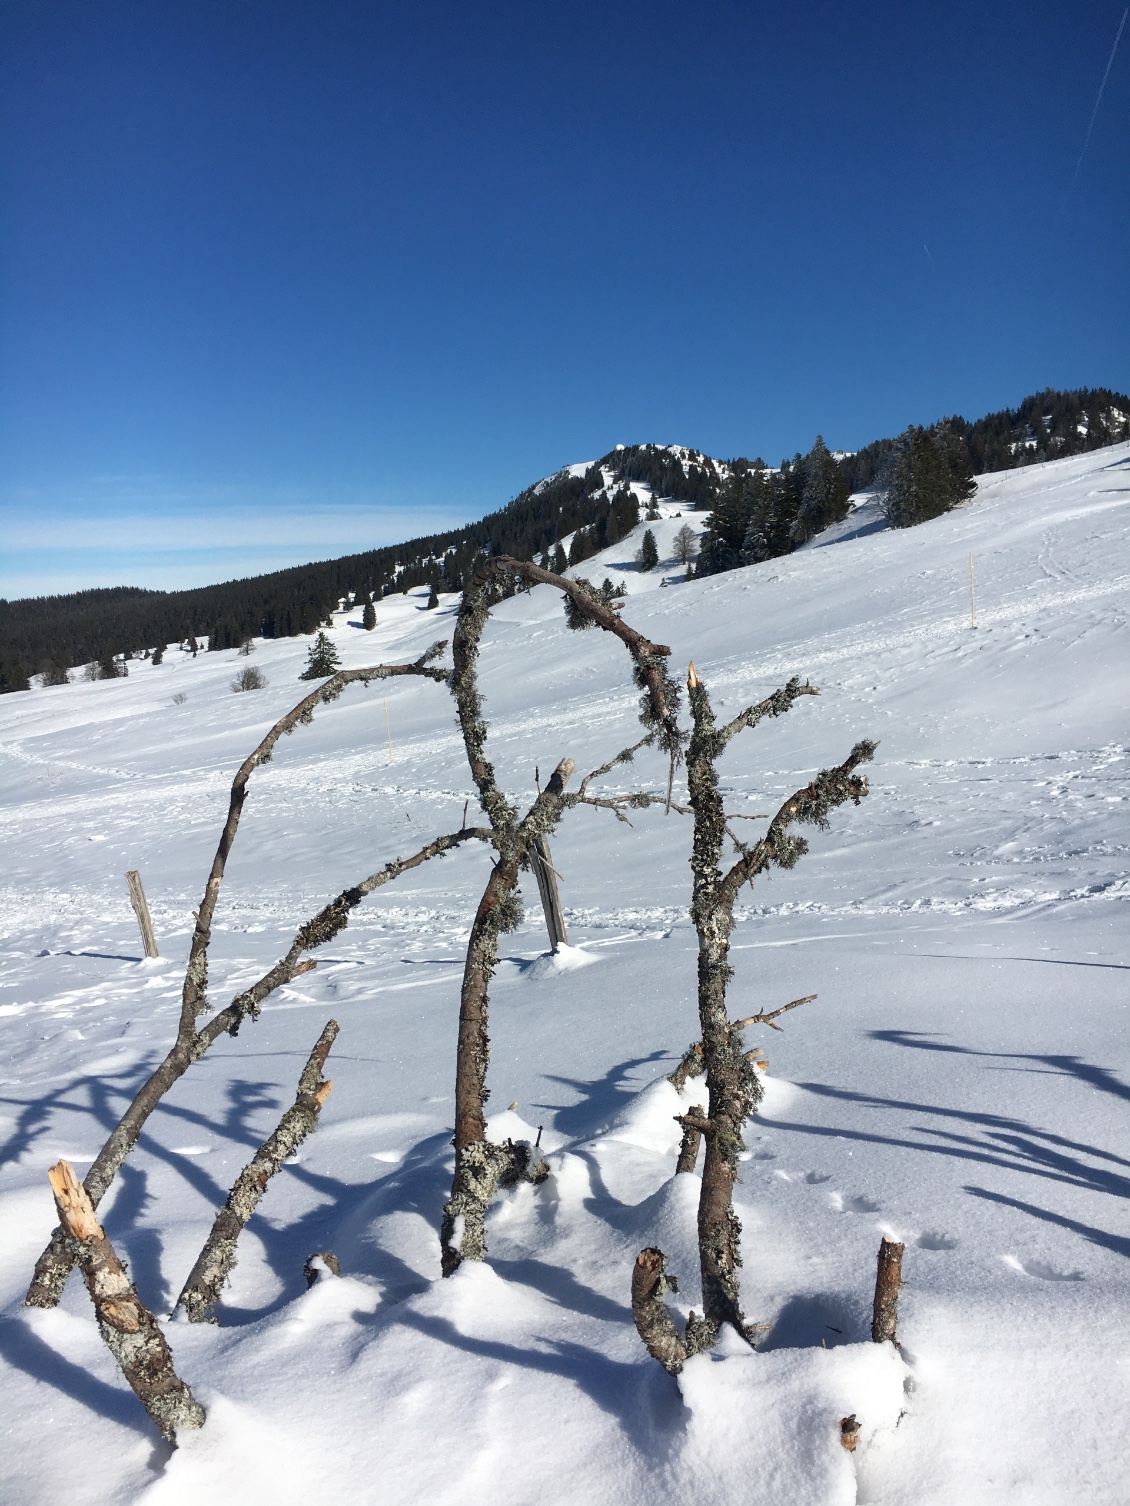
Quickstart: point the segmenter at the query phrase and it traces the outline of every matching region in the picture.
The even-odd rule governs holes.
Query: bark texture
[[[175,1446],[177,1430],[200,1428],[206,1413],[174,1371],[172,1353],[152,1313],[142,1302],[96,1216],[90,1197],[67,1161],[62,1160],[48,1172],[60,1221],[74,1260],[78,1263],[95,1308],[100,1333],[137,1397],[166,1440]]]
[[[319,1115],[332,1085],[322,1077],[326,1059],[339,1030],[337,1021],[329,1020],[300,1075],[296,1100],[235,1182],[224,1206],[218,1213],[209,1236],[177,1301],[191,1322],[214,1321],[213,1310],[221,1297],[222,1289],[236,1261],[237,1238],[262,1199],[270,1179],[317,1125]]]
[[[751,1021],[730,1022],[725,995],[732,972],[728,958],[735,900],[743,885],[772,866],[792,867],[808,847],[790,828],[799,821],[826,827],[829,810],[849,799],[857,803],[867,792],[866,781],[854,774],[855,766],[872,756],[874,744],[860,743],[841,767],[823,772],[780,807],[762,840],[748,847],[733,838],[741,856],[726,872],[722,869],[722,854],[728,828],[717,776],[717,760],[734,736],[764,719],[786,713],[801,696],[816,694],[815,688],[796,679],[719,728],[706,691],[692,664],[687,677],[693,728],[687,755],[688,784],[694,819],[692,916],[698,936],[698,999],[702,1057],[709,1103],[702,1131],[706,1141],[698,1217],[698,1232],[704,1313],[687,1325],[686,1345],[691,1354],[712,1346],[723,1323],[730,1323],[744,1338],[752,1337],[739,1303],[740,1227],[732,1202],[744,1121],[760,1102],[761,1087],[742,1040],[742,1028]],[[695,1075],[694,1047],[672,1077]]]
[[[905,1248],[905,1244],[883,1237],[879,1248],[873,1310],[872,1339],[876,1344],[896,1340],[898,1296],[901,1284],[901,1263]]]
[[[666,1275],[666,1258],[659,1248],[650,1247],[641,1251],[637,1258],[632,1277],[631,1300],[633,1318],[641,1339],[650,1354],[673,1376],[679,1373],[688,1354],[687,1346],[678,1333],[664,1298],[668,1289],[676,1290],[674,1280]]]
[[[334,701],[349,684],[411,674],[445,683],[448,674],[431,663],[447,645],[440,641],[409,665],[378,666],[337,673],[278,720],[233,777],[228,812],[196,920],[183,987],[177,1035],[170,1051],[140,1088],[97,1155],[83,1182],[95,1208],[135,1144],[146,1120],[166,1093],[222,1033],[236,1034],[245,1015],[254,1014],[271,991],[315,965],[311,961],[299,962],[295,949],[251,989],[238,997],[201,1031],[196,1022],[210,1007],[207,997],[207,957],[211,926],[228,858],[236,836],[251,774],[258,766],[269,761],[280,738],[312,720],[316,707]],[[25,1300],[26,1305],[50,1308],[57,1304],[74,1263],[73,1252],[60,1226],[39,1258]],[[397,871],[415,864],[409,859]]]

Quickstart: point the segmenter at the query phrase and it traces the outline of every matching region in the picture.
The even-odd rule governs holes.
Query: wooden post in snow
[[[557,876],[553,866],[548,840],[543,834],[535,838],[530,847],[530,859],[537,881],[552,951],[557,952],[559,945],[569,945],[557,882]]]
[[[130,892],[131,903],[139,924],[146,958],[157,958],[159,954],[150,913],[139,872],[131,869],[125,876]]]

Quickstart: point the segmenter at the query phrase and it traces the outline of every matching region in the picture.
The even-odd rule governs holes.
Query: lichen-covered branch
[[[224,1033],[236,1036],[245,1017],[257,1018],[263,1003],[271,993],[316,965],[313,959],[298,961],[303,952],[325,944],[348,925],[351,913],[363,900],[389,881],[468,840],[491,842],[493,833],[487,828],[463,828],[458,831],[435,839],[406,859],[395,859],[357,885],[348,888],[298,929],[286,954],[250,988],[240,994],[195,1035],[190,1049],[194,1060],[202,1054]]]
[[[705,1119],[698,1123],[706,1143],[697,1223],[704,1309],[702,1318],[688,1324],[685,1343],[690,1354],[712,1346],[723,1322],[748,1339],[751,1334],[739,1304],[740,1228],[732,1203],[744,1122],[760,1101],[761,1086],[742,1039],[743,1022],[731,1023],[726,1010],[726,990],[732,970],[727,960],[735,900],[743,884],[772,865],[792,866],[807,848],[802,839],[793,836],[789,827],[800,821],[823,826],[832,807],[867,794],[866,781],[853,773],[856,765],[872,755],[873,744],[860,743],[843,766],[822,773],[781,807],[762,841],[746,849],[725,875],[720,864],[727,828],[716,768],[719,755],[740,729],[787,712],[800,696],[817,693],[798,678],[718,729],[706,690],[692,663],[687,677],[693,726],[687,757],[688,784],[694,820],[692,917],[698,934],[698,998],[701,1041],[689,1051],[671,1078],[679,1087],[703,1065],[709,1101]]]
[[[632,1314],[640,1337],[648,1351],[671,1375],[678,1375],[688,1355],[687,1346],[679,1335],[664,1299],[668,1289],[677,1290],[674,1280],[666,1275],[666,1258],[659,1248],[650,1247],[641,1251],[636,1260],[632,1275],[631,1298]]]
[[[197,1019],[207,1008],[207,955],[213,917],[228,858],[236,835],[250,777],[255,768],[270,760],[280,737],[311,721],[317,706],[335,700],[350,683],[407,675],[445,682],[448,674],[431,663],[447,645],[438,641],[413,663],[338,672],[279,719],[239,769],[232,783],[228,812],[196,920],[186,969],[176,1038],[169,1052],[138,1090],[91,1165],[83,1184],[96,1208],[125,1159],[130,1154],[147,1119],[162,1098],[221,1033],[234,1033],[245,1014],[253,1012],[274,988],[309,969],[295,954],[288,966],[285,960],[255,986],[259,997],[242,997],[204,1032],[197,1032]],[[59,1226],[37,1262],[24,1303],[50,1309],[58,1303],[73,1264],[73,1254]]]
[[[198,1429],[205,1420],[205,1412],[176,1374],[170,1349],[151,1311],[142,1302],[96,1216],[89,1196],[67,1160],[60,1160],[48,1173],[60,1222],[72,1254],[80,1268],[95,1309],[100,1333],[138,1399],[168,1442],[175,1446],[177,1429]]]
[[[511,576],[533,584],[549,584],[570,598],[578,614],[622,640],[632,657],[636,684],[643,692],[639,717],[646,730],[655,734],[658,745],[674,759],[680,755],[683,737],[677,722],[679,687],[670,675],[666,663],[671,648],[653,642],[629,626],[585,581],[575,581],[540,568],[536,564],[502,555],[481,564],[465,592],[459,625],[468,609],[474,618],[481,610],[484,622],[490,606],[487,590],[491,582]],[[452,650],[456,661],[453,682],[460,677],[460,627],[456,629]],[[481,635],[481,624],[475,639]]]
[[[210,1233],[177,1301],[192,1322],[215,1321],[212,1315],[230,1271],[236,1263],[236,1240],[263,1197],[270,1179],[277,1173],[284,1161],[316,1127],[321,1110],[332,1085],[323,1076],[326,1059],[339,1030],[336,1020],[328,1021],[300,1076],[296,1099],[234,1183],[224,1206],[217,1214]]]
[[[486,1077],[489,1060],[488,1004],[489,988],[497,960],[499,936],[519,924],[521,912],[518,891],[519,870],[534,839],[551,834],[563,807],[564,786],[574,767],[572,760],[564,758],[526,816],[517,826],[494,834],[499,855],[476,911],[468,944],[461,994],[457,1047],[454,1139],[456,1161],[452,1192],[446,1204],[441,1227],[442,1269],[449,1276],[463,1260],[485,1258],[485,1214],[496,1187],[526,1177],[528,1169],[518,1165],[524,1152],[514,1145],[498,1146],[487,1142],[485,1130]],[[492,770],[483,782],[493,784]]]

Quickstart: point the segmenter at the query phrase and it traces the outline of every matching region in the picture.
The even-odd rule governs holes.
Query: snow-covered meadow
[[[492,997],[492,1134],[542,1133],[552,1177],[495,1203],[488,1262],[439,1280],[438,1219],[450,1178],[455,1029],[463,945],[490,856],[472,844],[379,890],[304,976],[188,1072],[158,1110],[101,1208],[107,1229],[153,1309],[168,1312],[234,1177],[292,1099],[301,1065],[328,1017],[341,1022],[321,1126],[274,1181],[244,1236],[218,1326],[169,1324],[178,1369],[210,1412],[206,1426],[170,1453],[117,1373],[76,1276],[56,1312],[24,1310],[20,1299],[55,1216],[45,1170],[64,1155],[83,1173],[136,1085],[174,1038],[183,957],[238,763],[299,693],[305,641],[258,643],[266,690],[233,695],[234,652],[132,664],[129,678],[0,698],[3,831],[0,1113],[0,1360],[4,1409],[0,1494],[7,1503],[389,1503],[766,1506],[1124,1503],[1130,1455],[1130,1033],[1127,1029],[1130,444],[1072,459],[983,478],[971,505],[912,531],[880,531],[869,505],[792,557],[694,583],[669,559],[645,576],[631,562],[643,529],[578,572],[627,582],[626,619],[696,669],[729,715],[799,672],[822,692],[732,743],[721,769],[731,811],[760,814],[867,734],[882,740],[863,805],[839,811],[799,866],[745,892],[734,937],[733,1014],[820,995],[761,1036],[770,1063],[739,1186],[745,1311],[766,1328],[757,1353],[730,1339],[672,1380],[642,1350],[627,1304],[632,1261],[642,1245],[660,1244],[696,1306],[695,1175],[674,1176],[680,1098],[664,1078],[697,1032],[687,819],[651,808],[623,827],[602,810],[571,811],[553,839],[572,947],[551,959],[532,882],[525,925],[507,938]],[[343,888],[459,824],[471,787],[448,693],[434,684],[400,680],[347,691],[255,773],[214,929],[211,998],[221,1006],[284,952],[297,925]],[[523,807],[561,756],[592,769],[639,735],[626,654],[603,633],[566,633],[558,597],[541,587],[495,610],[480,663],[496,767]],[[382,602],[375,633],[341,613],[332,633],[346,667],[402,661],[452,630],[455,597],[427,613],[422,594]],[[865,1341],[880,1234],[906,1241],[899,1354]],[[142,871],[163,957],[143,962],[123,873]],[[610,788],[664,788],[666,766],[644,753]],[[328,1247],[344,1272],[305,1291],[304,1257]],[[840,1449],[839,1418],[854,1411],[863,1423],[855,1455]],[[670,506],[655,530],[664,556],[681,521]],[[977,584],[977,627],[969,617],[969,553]]]

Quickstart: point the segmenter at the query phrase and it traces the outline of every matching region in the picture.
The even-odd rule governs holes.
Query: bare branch
[[[719,888],[719,900],[731,908],[742,886],[773,866],[791,869],[808,850],[807,840],[790,834],[790,827],[798,823],[810,824],[827,830],[829,812],[848,801],[858,805],[868,792],[867,779],[854,772],[859,765],[872,759],[879,743],[863,740],[855,745],[848,757],[840,766],[820,771],[809,784],[792,794],[773,817],[765,837],[748,849],[727,873]]]
[[[210,1233],[177,1301],[191,1322],[214,1321],[212,1313],[235,1261],[238,1236],[263,1197],[269,1180],[277,1173],[284,1161],[316,1127],[321,1110],[332,1084],[322,1078],[326,1059],[339,1030],[336,1020],[328,1021],[300,1076],[295,1102],[234,1183],[224,1207],[217,1214]]]
[[[316,965],[314,959],[298,962],[301,952],[323,945],[348,925],[351,912],[366,897],[396,877],[468,840],[490,841],[493,833],[487,828],[464,828],[459,831],[436,839],[406,859],[395,859],[357,885],[344,891],[298,930],[287,953],[249,989],[236,996],[228,1006],[195,1035],[190,1050],[196,1060],[223,1034],[237,1035],[244,1018],[258,1018],[263,1003],[269,995]]]
[[[603,776],[619,765],[632,762],[636,752],[654,741],[655,733],[650,733],[628,748],[624,749],[614,757],[598,768],[585,775],[581,781],[575,800],[583,798],[587,793],[588,786],[593,780]]]
[[[438,641],[413,663],[338,671],[278,720],[240,767],[232,782],[228,811],[199,910],[193,911],[196,921],[182,993],[181,1034],[186,1042],[197,1018],[207,1010],[207,953],[211,925],[226,865],[237,832],[249,780],[255,768],[271,760],[279,737],[290,734],[298,725],[310,723],[317,707],[337,699],[350,684],[401,676],[419,676],[442,682],[448,678],[444,670],[428,666],[446,648],[446,641]]]
[[[205,1422],[205,1412],[175,1372],[171,1351],[151,1311],[143,1304],[97,1217],[88,1194],[67,1160],[60,1160],[48,1173],[60,1222],[70,1240],[94,1306],[100,1333],[132,1389],[166,1440],[175,1447],[178,1428],[197,1429]]]
[[[815,1000],[819,996],[815,993],[794,1000],[771,1012],[752,1015],[734,1023],[732,1028],[736,1030],[742,1030],[754,1024],[768,1024],[775,1030],[780,1032],[782,1028],[771,1023],[782,1014],[802,1005]]]
[[[818,689],[806,682],[802,685],[798,678],[794,678],[784,687],[762,701],[748,707],[736,717],[717,731],[718,752],[722,751],[741,730],[755,726],[763,719],[780,715],[789,710],[796,699],[802,696],[814,696],[819,694]]]

